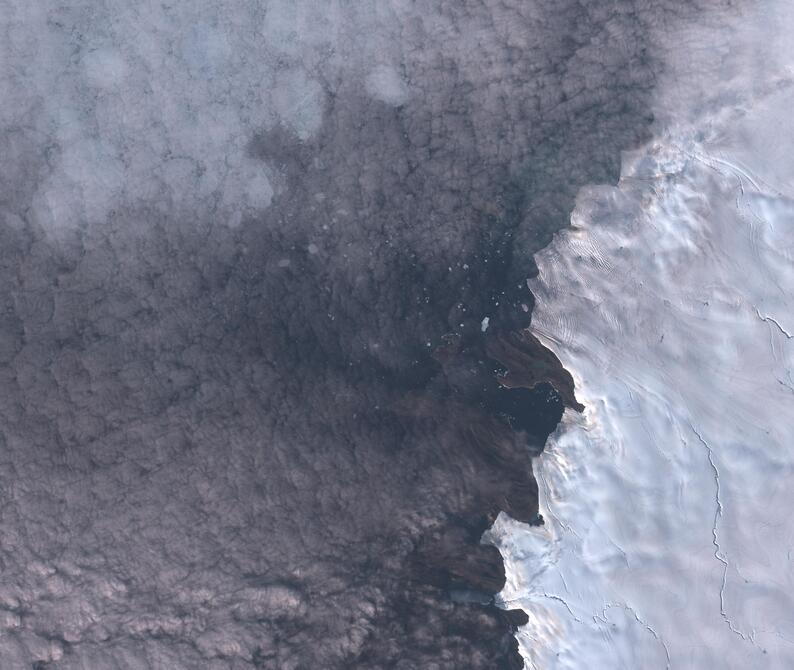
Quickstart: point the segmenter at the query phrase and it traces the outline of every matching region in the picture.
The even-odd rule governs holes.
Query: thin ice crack
[[[712,529],[712,542],[715,548],[714,556],[723,566],[723,570],[719,595],[720,599],[720,610],[722,617],[731,631],[743,639],[756,645],[752,634],[748,635],[736,628],[726,612],[725,605],[725,590],[727,582],[727,575],[729,564],[720,545],[718,529],[718,523],[723,514],[723,506],[721,500],[721,487],[719,471],[714,460],[713,450],[691,423],[689,421],[689,426],[705,449],[714,477],[716,487],[715,494],[716,505]]]
[[[562,528],[581,540],[581,536],[571,527],[567,524],[552,511],[550,504],[549,504],[545,512]],[[544,490],[546,500],[550,503],[551,501],[552,500],[551,491],[545,475],[541,470],[537,475],[541,482]],[[559,540],[555,539],[555,543]]]
[[[607,623],[606,610],[616,607],[623,609],[631,614],[637,622],[645,628],[657,641],[663,647],[666,657],[666,670],[669,670],[671,666],[671,659],[669,649],[662,638],[651,625],[641,618],[633,607],[625,603],[607,603],[603,609],[600,617],[594,614],[593,618],[596,622],[599,620],[606,624]]]
[[[574,620],[579,623],[584,625],[586,623],[578,618],[574,613],[564,598],[556,595],[543,592],[542,595],[543,597],[554,601],[559,602],[564,606]]]
[[[566,593],[570,594],[570,590],[566,581],[562,570],[558,570],[558,573],[565,589]]]
[[[776,319],[770,316],[764,315],[761,314],[757,307],[753,307],[759,319],[763,320],[762,321],[774,324],[781,333],[788,339],[794,338],[794,336],[785,329],[781,325]]]
[[[793,393],[794,393],[794,386],[780,379],[777,379],[777,380],[781,386],[782,385]]]
[[[522,604],[522,600],[529,597],[529,598],[540,597],[557,602],[561,603],[565,608],[573,619],[579,624],[586,625],[586,622],[577,617],[565,599],[560,596],[543,592],[532,592],[526,591],[521,595],[507,599],[503,599],[502,602],[506,607],[516,603]]]
[[[593,524],[620,553],[622,556],[627,567],[630,567],[630,563],[628,557],[626,553],[613,539],[597,522],[593,522]]]

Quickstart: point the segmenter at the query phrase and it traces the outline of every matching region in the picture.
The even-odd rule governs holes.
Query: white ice
[[[538,299],[531,326],[575,377],[578,399],[588,407],[582,416],[569,411],[535,466],[546,525],[534,529],[500,516],[490,536],[505,555],[509,581],[502,595],[505,606],[525,608],[531,620],[518,637],[528,667],[542,669],[794,669],[794,443],[794,162],[791,158],[794,135],[789,119],[794,100],[788,64],[770,58],[767,79],[741,89],[732,78],[734,96],[720,95],[718,82],[708,109],[702,97],[677,116],[670,108],[654,142],[625,157],[619,185],[586,188],[580,195],[571,224],[538,259],[540,274],[531,286]],[[781,24],[766,38],[773,44]]]

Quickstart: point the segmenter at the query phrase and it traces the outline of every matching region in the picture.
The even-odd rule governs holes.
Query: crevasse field
[[[527,609],[531,621],[518,634],[528,668],[737,668],[794,668],[794,521],[792,517],[794,458],[794,154],[790,110],[794,109],[791,51],[782,36],[790,33],[794,11],[768,3],[736,25],[703,27],[699,32],[672,36],[669,80],[660,89],[657,138],[625,157],[618,186],[593,186],[581,191],[571,226],[537,257],[541,275],[530,284],[538,299],[532,327],[574,375],[584,415],[569,412],[535,465],[545,525],[534,529],[501,516],[489,536],[507,558],[508,584],[501,595],[506,605]]]

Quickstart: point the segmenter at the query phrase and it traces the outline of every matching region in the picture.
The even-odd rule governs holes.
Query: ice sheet
[[[502,595],[506,605],[527,609],[531,622],[518,634],[524,656],[530,668],[794,668],[794,522],[792,518],[794,457],[791,434],[794,423],[794,168],[789,157],[792,135],[785,111],[794,108],[794,94],[783,76],[769,76],[771,84],[723,101],[718,110],[676,121],[672,114],[653,142],[625,157],[619,185],[591,187],[581,192],[571,224],[538,259],[540,274],[531,287],[538,299],[532,327],[574,376],[585,414],[568,413],[535,466],[546,525],[533,529],[501,516],[490,534],[507,559],[508,583]]]

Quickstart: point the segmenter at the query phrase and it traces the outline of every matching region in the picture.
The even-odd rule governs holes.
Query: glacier
[[[584,414],[569,411],[534,465],[545,524],[532,528],[501,515],[486,539],[499,547],[506,560],[508,583],[500,597],[504,606],[526,609],[530,621],[518,634],[522,653],[528,668],[794,668],[794,522],[792,518],[794,459],[791,430],[794,425],[794,165],[790,151],[792,134],[787,110],[794,109],[790,49],[776,50],[791,19],[784,5],[767,3],[764,10],[718,39],[705,28],[696,36],[703,52],[720,39],[724,48],[696,78],[697,64],[683,67],[691,52],[674,56],[654,140],[624,155],[619,184],[589,186],[580,192],[570,225],[538,257],[539,276],[528,282],[537,299],[531,328],[573,374]]]

